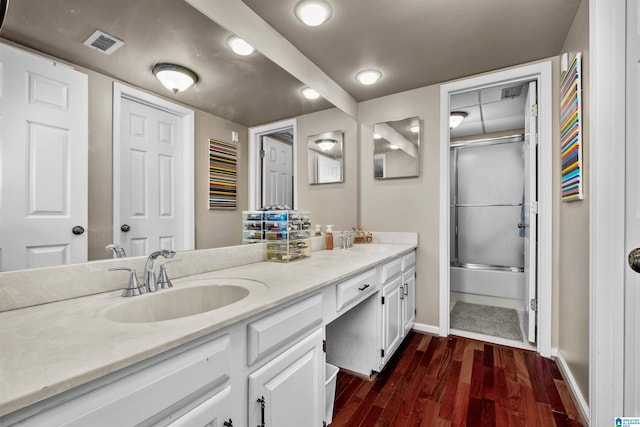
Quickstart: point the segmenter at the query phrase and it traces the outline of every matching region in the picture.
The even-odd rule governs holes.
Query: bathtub
[[[452,266],[450,269],[450,291],[455,292],[523,300],[525,291],[525,273],[521,269],[513,268],[514,269],[473,266]]]

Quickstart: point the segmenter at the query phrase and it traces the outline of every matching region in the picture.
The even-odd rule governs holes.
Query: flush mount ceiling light
[[[420,128],[419,124],[415,124],[410,127],[410,131],[414,133],[419,133],[420,129]]]
[[[364,70],[357,73],[356,78],[361,84],[366,85],[371,85],[375,83],[380,79],[382,75],[380,71],[373,69]]]
[[[465,112],[455,111],[457,112],[451,112],[450,115],[450,128],[453,129],[460,125],[464,119],[469,115]]]
[[[305,24],[309,26],[319,26],[328,20],[332,14],[332,9],[329,3],[325,0],[301,0],[295,7],[294,12],[297,18]]]
[[[311,88],[307,87],[306,87],[301,90],[302,95],[307,99],[312,100],[318,99],[320,96],[318,92]]]
[[[394,144],[389,144],[389,148],[392,150],[398,150],[399,148],[400,147]]]
[[[329,151],[336,145],[337,141],[334,139],[319,139],[315,141],[315,142],[321,150],[326,152]]]
[[[382,137],[379,133],[375,133],[375,131],[373,135],[374,139],[381,139]]]
[[[155,64],[152,70],[153,73],[167,89],[171,90],[176,94],[189,88],[198,81],[197,75],[192,71],[187,68],[178,65],[166,63]]]
[[[247,56],[252,54],[256,50],[244,40],[234,35],[232,35],[227,41],[228,46],[238,55]]]

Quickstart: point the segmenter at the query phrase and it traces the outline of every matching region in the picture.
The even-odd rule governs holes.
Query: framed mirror
[[[343,182],[344,171],[343,170],[343,139],[344,133],[341,131],[333,131],[310,136],[307,139],[308,174],[309,184],[323,184]]]
[[[382,179],[415,177],[419,176],[421,129],[421,122],[418,116],[405,119],[374,124],[374,179]]]

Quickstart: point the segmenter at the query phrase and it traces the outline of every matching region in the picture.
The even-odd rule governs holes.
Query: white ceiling
[[[469,114],[458,127],[450,131],[451,138],[457,138],[511,130],[519,130],[524,128],[525,113],[528,88],[528,83],[512,83],[451,95],[450,104],[451,111],[460,111]],[[507,96],[514,91],[519,91],[518,96]]]
[[[331,104],[324,100],[310,101],[302,99],[298,91],[305,85],[260,53],[245,57],[236,56],[224,45],[231,31],[216,24],[183,0],[9,0],[0,37],[55,57],[96,71],[241,124],[252,126],[330,108]],[[293,8],[298,0],[243,0],[245,4],[354,98],[361,101],[462,77],[558,55],[581,0],[328,0],[334,8],[332,19],[320,27],[306,27],[293,16]],[[162,88],[150,71],[156,62],[173,62],[192,68],[200,77],[199,83],[189,91],[174,95]],[[109,57],[81,45],[96,28],[125,41],[125,45]],[[356,72],[366,66],[381,69],[383,77],[379,84],[368,87],[359,85],[354,78]],[[222,4],[236,4],[241,0],[209,0]],[[8,0],[0,0],[0,5],[6,5]]]

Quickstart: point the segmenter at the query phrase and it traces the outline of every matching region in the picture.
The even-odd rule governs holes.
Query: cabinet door
[[[232,426],[232,422],[230,418],[230,410],[231,388],[228,386],[215,394],[193,409],[186,413],[169,425],[171,427],[189,427]]]
[[[402,322],[402,301],[404,297],[404,289],[402,285],[401,277],[398,277],[383,286],[383,294],[384,302],[382,306],[382,328],[383,346],[382,365],[384,366],[401,341],[403,331]]]
[[[319,329],[249,376],[249,426],[300,427],[319,427],[323,425],[324,401],[324,354],[322,348],[323,330]]]
[[[403,285],[402,283],[403,291],[402,308],[403,328],[403,336],[406,336],[411,329],[415,321],[415,268],[411,268],[403,273]]]

